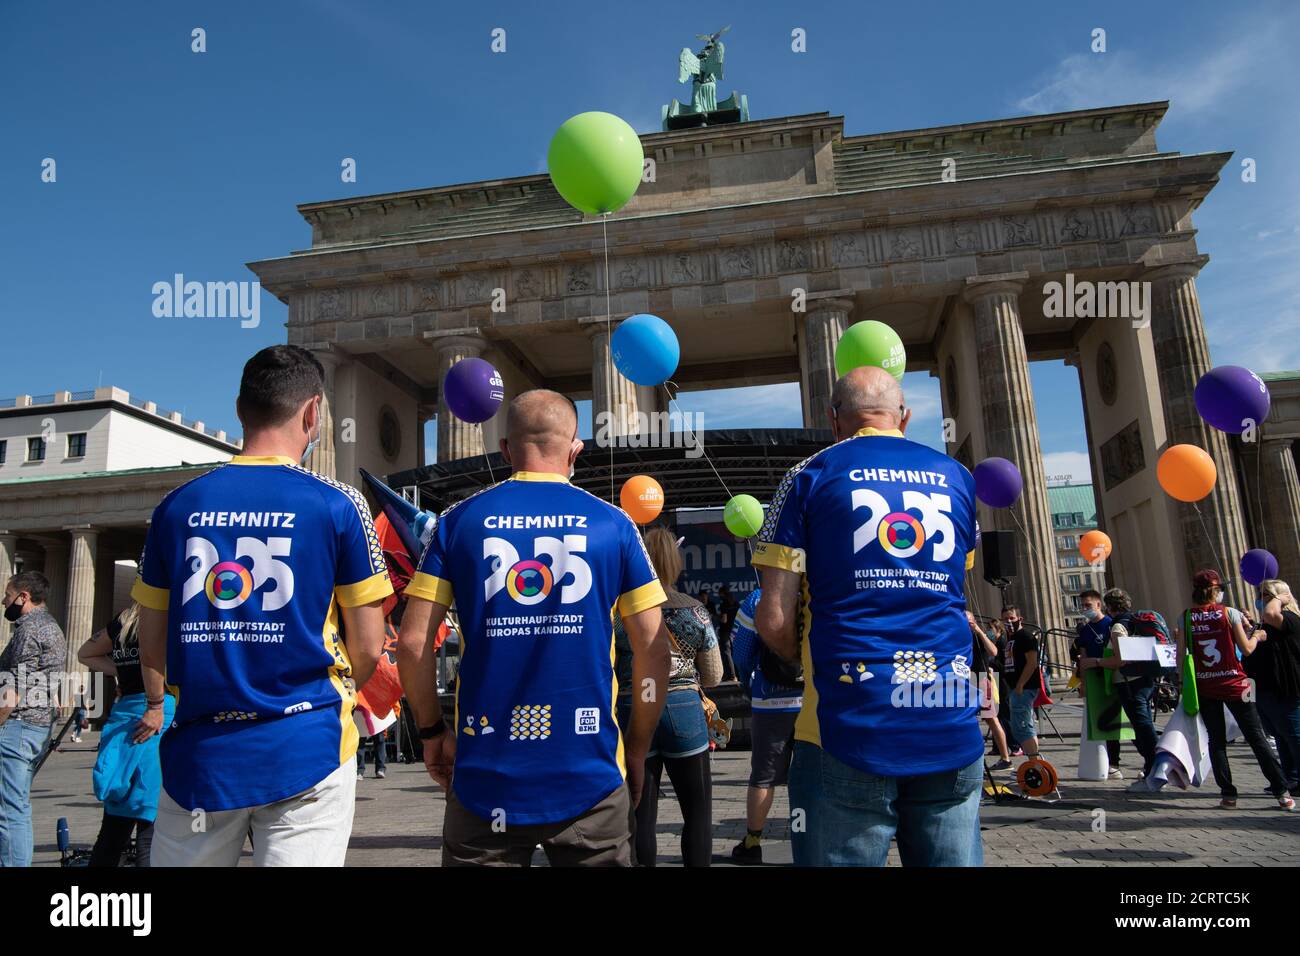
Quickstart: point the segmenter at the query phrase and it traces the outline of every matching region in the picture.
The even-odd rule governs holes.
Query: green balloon
[[[733,497],[728,501],[724,509],[724,522],[727,528],[738,537],[747,538],[752,537],[760,531],[764,521],[764,514],[760,502],[749,494],[741,494]]]
[[[584,213],[595,214],[617,211],[631,199],[641,182],[644,155],[641,143],[635,131],[619,117],[605,112],[585,112],[568,119],[553,136],[548,153],[548,170],[555,188],[568,203]]]
[[[876,320],[865,320],[852,325],[846,330],[836,347],[835,358],[837,376],[842,377],[855,368],[865,366],[879,366],[893,374],[896,379],[902,380],[906,365],[906,352],[899,336],[890,326]]]

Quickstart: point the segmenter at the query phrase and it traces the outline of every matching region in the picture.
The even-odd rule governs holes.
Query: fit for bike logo
[[[290,554],[292,538],[271,536],[264,540],[254,537],[238,537],[233,558],[223,559],[214,543],[207,538],[195,536],[186,540],[186,556],[192,571],[183,588],[183,604],[202,593],[214,607],[223,610],[232,610],[241,606],[260,589],[262,611],[278,610],[288,604],[294,594],[294,576],[291,568],[282,559]],[[251,559],[251,568],[240,561],[241,557]]]
[[[261,287],[259,281],[204,282],[186,281],[183,274],[177,272],[171,282],[159,281],[154,283],[151,290],[154,297],[152,312],[156,318],[241,318],[241,328],[257,328],[260,324],[260,303]]]

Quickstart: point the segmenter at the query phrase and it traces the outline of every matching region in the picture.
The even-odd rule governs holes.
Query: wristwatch
[[[445,733],[448,729],[445,721],[439,720],[437,723],[428,727],[419,728],[419,736],[421,740],[428,740],[436,738]]]

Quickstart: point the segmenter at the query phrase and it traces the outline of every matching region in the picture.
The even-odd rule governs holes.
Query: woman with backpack
[[[669,685],[665,705],[647,758],[644,788],[636,813],[635,851],[637,864],[653,868],[656,861],[657,802],[662,773],[666,769],[681,808],[683,818],[682,851],[685,866],[709,866],[712,858],[712,829],[709,725],[704,706],[703,689],[716,686],[722,679],[722,664],[716,632],[704,605],[669,584],[677,581],[684,563],[676,538],[666,528],[656,527],[644,534],[645,546],[668,598],[661,610],[672,648]],[[620,690],[619,720],[626,729],[632,694],[642,690],[632,686],[632,653],[620,616],[615,615],[615,670]]]
[[[1250,683],[1237,650],[1247,657],[1254,652],[1259,642],[1255,636],[1247,634],[1243,625],[1244,616],[1239,610],[1222,605],[1223,593],[1219,573],[1212,568],[1196,572],[1192,582],[1194,606],[1186,610],[1178,634],[1178,672],[1181,673],[1185,655],[1192,653],[1200,712],[1207,731],[1213,773],[1222,795],[1220,809],[1236,809],[1238,792],[1233,783],[1228,757],[1225,710],[1232,714],[1266,778],[1280,809],[1294,810],[1295,802],[1289,794],[1279,763],[1266,738],[1253,699]]]
[[[1276,739],[1280,765],[1292,797],[1300,792],[1300,608],[1287,583],[1276,578],[1260,582],[1258,605],[1263,630],[1255,633],[1257,647],[1244,661],[1247,674],[1256,681],[1256,707],[1266,728]]]

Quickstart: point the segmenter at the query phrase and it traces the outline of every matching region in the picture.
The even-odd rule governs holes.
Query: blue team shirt
[[[635,525],[623,511],[551,474],[516,472],[511,478],[450,507],[443,515],[405,594],[456,607],[463,637],[456,703],[457,748],[452,785],[459,801],[473,813],[492,820],[503,810],[507,825],[558,822],[580,816],[624,783],[623,741],[614,716],[615,697],[613,612],[630,615],[661,605],[666,599]]]
[[[145,607],[168,611],[167,682],[178,698],[173,725],[160,740],[163,788],[181,807],[223,810],[264,805],[298,794],[314,786],[354,756],[359,736],[352,717],[356,694],[347,651],[341,636],[339,607],[367,604],[393,593],[382,554],[365,500],[354,488],[300,468],[289,458],[240,456],[171,492],[154,511],[132,598]]]
[[[795,738],[820,746],[837,759],[870,773],[887,776],[916,775],[965,767],[982,755],[982,740],[976,715],[977,689],[971,679],[972,636],[965,618],[964,577],[975,544],[976,518],[973,476],[955,460],[900,435],[868,428],[814,455],[791,470],[779,486],[755,546],[753,563],[802,573],[799,625],[805,678],[804,705],[796,722]]]
[[[1104,615],[1095,622],[1083,621],[1076,626],[1076,643],[1087,656],[1093,658],[1101,658],[1109,640],[1110,632],[1113,622],[1109,615]]]
[[[769,712],[796,712],[801,709],[802,693],[799,688],[774,685],[769,682],[759,667],[761,644],[761,639],[756,631],[753,618],[761,595],[761,589],[754,589],[741,604],[731,630],[731,651],[737,677],[751,696],[751,710]]]

